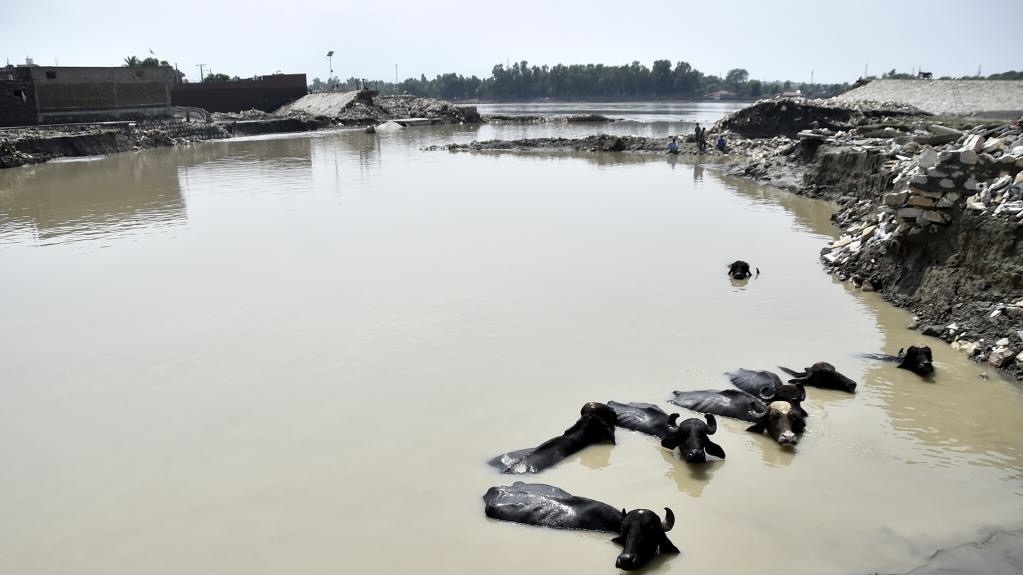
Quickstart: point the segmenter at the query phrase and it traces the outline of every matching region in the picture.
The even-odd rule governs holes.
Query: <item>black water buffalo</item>
[[[699,412],[721,415],[754,423],[748,430],[755,432],[765,431],[777,442],[782,445],[794,445],[799,441],[795,434],[805,431],[805,415],[802,409],[785,400],[776,400],[767,405],[751,394],[738,390],[713,391],[707,390],[687,392],[674,391],[674,397],[668,402]]]
[[[794,382],[783,383],[777,374],[769,371],[754,371],[741,368],[735,371],[726,373],[733,385],[746,392],[757,397],[766,403],[776,400],[789,401],[804,417],[809,416],[802,407],[801,402],[805,400],[806,396],[805,388],[801,382]]]
[[[518,474],[523,473],[536,473],[554,465],[564,459],[590,445],[605,442],[615,443],[614,431],[616,420],[614,412],[606,404],[591,402],[583,406],[580,418],[560,436],[553,438],[534,448],[514,451],[491,459],[488,463],[506,473]]]
[[[736,389],[726,390],[674,391],[669,403],[702,413],[706,413],[733,418],[754,423],[760,421],[767,413],[767,407],[765,403],[754,396]]]
[[[530,484],[516,482],[511,486],[491,487],[484,496],[485,514],[491,518],[531,525],[562,529],[592,530],[618,534],[612,541],[624,546],[616,561],[616,567],[626,570],[638,569],[658,554],[680,553],[665,535],[674,525],[674,516],[670,508],[665,508],[665,518],[662,522],[657,514],[647,509],[640,509],[627,512],[598,501],[573,495],[559,488],[543,484]]]
[[[737,260],[727,266],[728,270],[727,275],[735,279],[740,280],[747,279],[753,276],[750,268],[750,264],[741,260]],[[755,267],[756,271],[756,275],[759,275],[759,269]]]
[[[692,417],[678,424],[679,413],[667,414],[656,405],[645,403],[632,403],[626,404],[610,401],[606,404],[615,412],[619,426],[660,438],[662,447],[671,450],[678,448],[682,458],[689,463],[701,463],[706,461],[706,453],[724,459],[726,454],[719,445],[711,441],[708,436],[716,432],[717,425],[713,415],[706,414],[706,422]]]
[[[636,431],[662,439],[667,436],[669,425],[669,415],[656,405],[647,403],[623,403],[611,401],[606,403],[615,413],[617,426]],[[679,414],[673,414],[676,418]]]
[[[756,433],[765,432],[781,446],[795,446],[798,442],[798,437],[805,429],[805,417],[792,404],[786,401],[774,401],[769,404],[767,414],[747,430]]]
[[[828,389],[834,389],[853,393],[858,385],[849,378],[838,372],[832,364],[825,362],[818,362],[806,368],[801,373],[788,368],[780,367],[783,371],[795,377],[788,382]]]
[[[671,450],[678,448],[681,456],[687,463],[705,463],[707,454],[723,459],[725,458],[725,452],[719,445],[710,440],[708,436],[716,432],[717,426],[715,417],[711,414],[705,414],[706,422],[696,418],[690,418],[683,421],[676,426],[669,426],[667,436],[661,440],[661,445],[665,448]],[[671,414],[668,421],[673,423],[679,414]]]
[[[905,369],[921,376],[927,376],[933,374],[934,370],[932,352],[929,346],[911,346],[907,349],[900,349],[898,355],[894,356],[885,354],[866,354],[866,357],[887,361],[898,362],[897,368]]]

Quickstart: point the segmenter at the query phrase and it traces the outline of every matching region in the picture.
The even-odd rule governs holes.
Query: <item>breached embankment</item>
[[[909,327],[951,343],[955,349],[1023,380],[1023,203],[1019,186],[1023,185],[1023,123],[1005,124],[967,118],[936,118],[926,113],[896,114],[863,113],[825,125],[820,122],[799,126],[794,138],[786,134],[768,139],[749,139],[736,144],[741,153],[731,172],[771,184],[783,179],[793,192],[837,202],[840,207],[832,219],[844,231],[840,239],[823,248],[820,257],[830,274],[866,291],[879,291],[891,303],[912,310],[919,320]],[[744,129],[764,117],[768,126],[776,121],[775,111],[780,107],[825,114],[834,102],[771,101],[758,103],[718,122],[714,130],[731,135],[731,128]],[[869,104],[841,102],[840,106],[874,107]]]
[[[311,94],[272,113],[251,110],[235,113],[216,113],[211,116],[202,110],[195,110],[182,118],[153,122],[116,122],[84,124],[47,125],[0,129],[0,169],[45,162],[56,158],[92,156],[150,148],[170,146],[207,140],[266,134],[302,132],[333,128],[373,126],[394,120],[417,119],[437,124],[476,123],[483,121],[472,106],[456,106],[444,101],[412,96],[378,96],[373,90]],[[189,121],[207,116],[213,121]]]
[[[889,301],[916,313],[924,335],[942,338],[977,361],[981,361],[1023,380],[1023,200],[1019,191],[1023,181],[1023,128],[1019,122],[1006,124],[969,118],[938,118],[906,104],[782,99],[760,101],[721,120],[708,132],[711,143],[719,133],[727,137],[730,149],[725,155],[711,148],[700,160],[720,164],[727,172],[803,195],[836,202],[839,207],[833,219],[843,230],[842,238],[822,248],[821,259],[827,272],[861,290],[879,292]],[[665,140],[624,136],[599,135],[576,139],[558,138],[476,142],[427,148],[453,151],[553,151],[665,153]],[[682,148],[683,155],[697,154],[690,135]]]

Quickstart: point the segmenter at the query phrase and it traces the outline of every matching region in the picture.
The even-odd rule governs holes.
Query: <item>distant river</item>
[[[734,104],[630,104],[544,104],[557,113],[603,113],[630,119],[613,125],[462,126],[411,128],[378,135],[341,131],[229,140],[0,171],[0,574],[614,573],[615,546],[608,535],[537,529],[485,519],[481,497],[491,485],[537,480],[622,507],[673,508],[678,521],[670,537],[683,553],[655,564],[649,572],[830,574],[909,571],[939,548],[975,541],[988,530],[1023,523],[1023,403],[1019,389],[943,345],[933,346],[938,375],[932,383],[859,354],[896,350],[925,338],[904,329],[910,316],[823,273],[816,254],[836,232],[829,219],[834,206],[724,176],[708,166],[662,155],[423,152],[420,147],[457,141],[612,131],[664,136],[694,120],[709,123]],[[855,395],[809,388],[807,433],[793,453],[723,417],[715,437],[728,459],[691,468],[650,438],[621,429],[617,444],[589,448],[537,477],[501,476],[483,462],[502,452],[538,444],[571,426],[586,401],[666,402],[673,390],[729,388],[724,372],[738,368],[802,367],[826,360],[861,384]],[[761,268],[759,279],[733,285],[724,266],[739,257]]]

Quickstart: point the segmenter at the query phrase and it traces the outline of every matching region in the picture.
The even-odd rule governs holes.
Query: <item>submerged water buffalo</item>
[[[518,474],[523,473],[536,473],[554,465],[564,459],[590,445],[604,442],[615,443],[614,431],[616,420],[614,411],[603,403],[591,402],[583,405],[580,418],[561,435],[551,439],[534,448],[523,449],[507,453],[491,459],[488,463],[506,473]]]
[[[792,404],[786,401],[774,401],[769,404],[766,416],[746,430],[757,433],[765,432],[781,446],[795,446],[798,442],[798,437],[805,429],[805,417]]]
[[[911,346],[907,349],[900,349],[898,355],[894,356],[885,354],[866,354],[867,357],[884,361],[898,362],[897,368],[905,369],[921,376],[927,376],[933,374],[934,370],[932,352],[928,346]]]
[[[750,422],[759,422],[767,413],[767,407],[765,403],[754,396],[742,391],[734,389],[722,390],[674,391],[670,403],[701,413],[718,415]]]
[[[667,414],[656,405],[645,403],[633,403],[625,404],[611,401],[606,404],[614,410],[619,426],[658,437],[663,447],[670,450],[678,449],[682,458],[689,463],[705,463],[707,454],[724,459],[726,454],[719,445],[710,440],[708,436],[716,433],[717,425],[713,415],[707,413],[705,422],[699,419],[691,418],[678,423],[679,413]]]
[[[806,396],[805,388],[801,382],[794,382],[783,383],[777,374],[769,371],[755,371],[741,368],[735,371],[726,373],[733,385],[746,392],[757,397],[766,403],[777,400],[789,401],[804,417],[809,416],[802,407],[801,402],[805,400]]]
[[[638,569],[659,554],[676,554],[680,552],[665,535],[674,526],[674,516],[670,508],[665,508],[665,518],[662,522],[655,512],[645,509],[626,511],[595,500],[573,495],[559,488],[543,484],[530,484],[516,482],[511,486],[491,487],[484,496],[485,514],[491,518],[531,525],[562,529],[591,530],[618,534],[612,541],[624,546],[616,561],[616,567],[626,570]]]
[[[852,393],[858,384],[849,378],[838,372],[832,364],[825,362],[818,362],[806,368],[801,373],[788,368],[780,367],[783,371],[795,377],[788,382],[822,388],[840,390]]]
[[[727,275],[734,279],[741,280],[747,279],[753,276],[750,268],[751,266],[746,261],[738,260],[728,265],[728,270]],[[756,275],[759,275],[759,268],[756,268]]]

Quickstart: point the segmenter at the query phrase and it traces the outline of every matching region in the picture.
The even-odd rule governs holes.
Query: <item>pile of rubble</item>
[[[950,224],[966,209],[994,217],[1023,219],[1023,124],[1017,123],[993,128],[978,127],[963,135],[952,144],[940,150],[911,141],[903,145],[893,143],[887,153],[891,158],[885,165],[887,171],[892,174],[893,191],[884,194],[882,205],[875,205],[868,199],[847,207],[835,216],[839,222],[856,222],[845,230],[850,233],[824,250],[823,259],[831,265],[842,264],[864,245],[873,242],[888,243],[901,237],[910,238],[922,234],[934,234]]]
[[[482,120],[475,106],[458,106],[446,101],[407,95],[399,96],[379,96],[374,99],[374,103],[390,117],[386,119],[407,118],[420,118],[439,119],[447,123],[480,123]]]
[[[712,131],[717,133],[729,131],[747,138],[761,138],[782,135],[793,137],[801,131],[813,128],[825,128],[835,131],[847,131],[862,123],[868,123],[877,118],[904,116],[924,116],[928,114],[916,108],[895,102],[851,102],[832,100],[811,100],[803,98],[777,98],[762,100],[732,113],[716,123]]]

